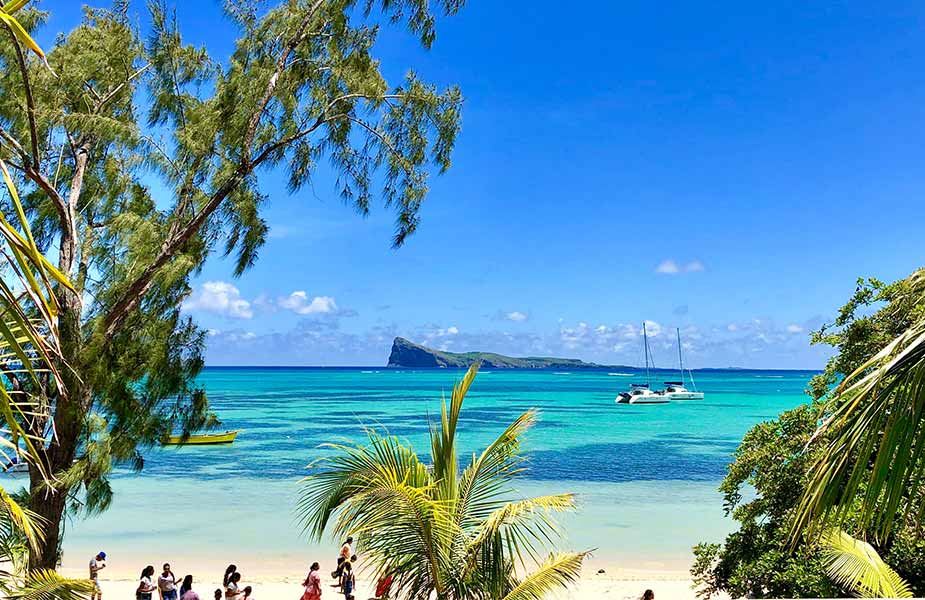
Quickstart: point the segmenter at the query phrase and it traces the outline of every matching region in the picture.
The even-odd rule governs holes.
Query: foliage
[[[585,553],[553,553],[544,558],[543,550],[549,550],[557,530],[552,514],[573,508],[574,499],[570,493],[516,500],[510,481],[524,469],[521,438],[536,420],[533,411],[524,413],[479,455],[474,455],[460,473],[456,434],[464,398],[478,370],[474,365],[454,388],[449,404],[443,402],[440,426],[431,428],[431,466],[421,462],[414,450],[395,437],[369,430],[367,446],[330,445],[338,454],[312,465],[319,470],[305,479],[299,510],[309,534],[319,539],[329,526],[335,536],[357,535],[365,564],[371,564],[378,575],[392,574],[397,597],[424,600],[434,595],[440,599],[480,598],[514,600],[538,600],[577,580]]]
[[[856,292],[842,308],[834,324],[826,326],[812,336],[814,343],[832,344],[837,350],[823,374],[813,379],[809,392],[814,402],[781,414],[777,419],[755,426],[745,437],[721,486],[727,509],[740,526],[721,544],[701,544],[695,548],[696,560],[692,572],[704,597],[725,591],[734,596],[749,594],[759,597],[824,597],[838,594],[838,590],[826,575],[825,554],[817,536],[824,528],[793,537],[793,528],[798,516],[804,515],[801,499],[816,476],[815,469],[825,457],[850,458],[858,455],[846,450],[830,426],[819,431],[820,419],[831,418],[840,405],[833,391],[838,385],[852,386],[852,373],[874,372],[870,361],[896,336],[925,315],[925,303],[918,293],[918,275],[887,285],[875,280],[860,280]],[[870,470],[859,469],[860,484],[839,498],[841,525],[847,532],[871,543],[871,547],[919,593],[925,592],[925,556],[915,512],[923,503],[924,487],[911,482],[898,497],[897,516],[889,536],[876,535],[863,501],[868,495]],[[883,514],[879,506],[873,514]]]
[[[0,408],[3,427],[0,436],[0,454],[4,468],[16,459],[31,465],[37,480],[48,481],[50,475],[37,448],[45,441],[31,434],[27,423],[48,413],[46,390],[61,380],[55,364],[60,357],[57,302],[52,290],[53,283],[71,290],[72,284],[41,253],[34,239],[17,190],[4,161],[0,159],[0,169],[9,201],[9,208],[19,226],[15,226],[0,211],[0,263],[4,271],[0,274]],[[45,520],[26,508],[0,486],[0,585],[0,595],[6,598],[29,600],[57,599],[66,600],[81,598],[92,590],[91,582],[63,578],[52,572],[26,570],[30,552],[37,550],[45,538]],[[14,40],[25,45],[44,61],[44,54],[13,14],[26,4],[26,0],[13,0],[0,7],[0,22]]]
[[[794,531],[795,535],[812,527],[814,523],[824,523],[831,519],[841,523],[856,499],[860,497],[860,523],[862,527],[872,526],[880,539],[886,540],[895,529],[898,517],[908,516],[907,511],[914,511],[913,518],[920,522],[922,518],[922,503],[909,502],[910,496],[919,493],[925,473],[925,382],[925,319],[921,318],[920,309],[925,303],[925,272],[919,270],[902,283],[902,294],[896,306],[892,304],[881,311],[907,319],[910,313],[916,317],[904,330],[846,377],[836,390],[827,406],[828,413],[817,434],[827,438],[825,450],[819,454],[808,486],[804,493]]]
[[[53,567],[67,498],[72,509],[99,511],[110,503],[109,470],[120,462],[142,468],[142,451],[175,430],[190,431],[217,425],[196,377],[203,365],[204,334],[179,308],[190,292],[189,279],[215,251],[233,257],[238,275],[254,263],[268,231],[260,212],[266,199],[259,182],[269,173],[287,172],[291,192],[298,193],[321,167],[337,175],[337,193],[363,216],[371,211],[376,197],[396,214],[393,246],[400,246],[417,228],[430,174],[446,171],[459,127],[462,96],[455,86],[440,91],[411,71],[399,82],[386,81],[374,52],[381,22],[405,26],[426,49],[435,41],[435,10],[449,15],[459,11],[463,0],[378,0],[293,0],[270,5],[254,0],[231,0],[223,5],[237,32],[233,53],[223,61],[184,41],[179,21],[163,1],[150,2],[150,28],[138,30],[128,2],[117,2],[112,9],[85,8],[83,22],[60,37],[47,54],[53,73],[36,57],[22,53],[22,37],[0,38],[0,59],[8,68],[0,72],[0,155],[14,170],[40,247],[55,250],[58,270],[75,284],[73,291],[57,285],[54,296],[60,308],[61,379],[47,389],[52,415],[32,421],[29,433],[40,440],[55,430],[57,439],[44,445],[42,462],[57,476],[60,495],[39,494],[46,484],[33,477],[31,506],[52,525],[36,566]],[[48,17],[33,10],[22,12],[23,31],[28,35]]]
[[[836,384],[851,374],[910,326],[925,317],[925,302],[914,293],[914,285],[909,277],[889,284],[874,278],[859,278],[854,294],[839,310],[838,315],[832,323],[823,325],[819,330],[812,333],[811,343],[828,345],[837,350],[828,362],[823,373],[814,377],[811,382],[809,392],[816,400],[820,399],[833,390]]]
[[[737,450],[721,485],[726,513],[738,523],[738,530],[728,535],[723,544],[700,544],[694,547],[695,560],[691,572],[700,597],[709,597],[724,592],[733,597],[831,597],[839,595],[838,589],[828,581],[821,556],[814,544],[801,544],[791,553],[786,546],[796,502],[805,484],[811,457],[804,454],[803,449],[816,427],[816,407],[807,405],[782,413],[777,419],[757,425],[748,432]]]
[[[826,570],[833,581],[850,590],[858,597],[885,598],[909,598],[913,597],[909,584],[884,562],[875,549],[868,543],[854,538],[843,531],[836,529],[831,529],[821,533],[820,540]]]

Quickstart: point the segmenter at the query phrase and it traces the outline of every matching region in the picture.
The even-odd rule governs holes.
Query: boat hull
[[[664,396],[656,394],[634,395],[624,393],[617,396],[614,403],[621,404],[662,404],[669,403],[670,399]]]
[[[228,431],[223,433],[209,434],[196,434],[190,435],[184,442],[181,436],[169,436],[163,443],[163,445],[206,445],[229,444],[233,443],[239,431]]]
[[[704,393],[700,392],[673,392],[675,393],[666,392],[664,395],[672,400],[695,400],[704,398]]]

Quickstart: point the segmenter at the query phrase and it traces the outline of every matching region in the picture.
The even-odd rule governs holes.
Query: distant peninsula
[[[437,350],[420,345],[401,337],[396,337],[393,342],[387,367],[402,368],[466,368],[476,362],[481,362],[483,367],[498,369],[581,369],[630,368],[584,362],[577,359],[546,357],[510,357],[490,352],[474,352],[456,353]]]

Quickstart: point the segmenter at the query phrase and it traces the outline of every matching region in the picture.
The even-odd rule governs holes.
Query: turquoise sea
[[[292,568],[330,555],[334,543],[328,540],[319,547],[304,539],[294,513],[299,481],[309,463],[326,452],[318,446],[329,441],[362,441],[364,426],[380,427],[405,438],[426,456],[429,420],[439,413],[440,396],[448,393],[463,371],[356,368],[207,368],[200,378],[225,428],[242,430],[233,446],[152,449],[146,453],[143,473],[120,472],[114,477],[115,501],[104,515],[69,523],[64,546],[64,567],[80,568],[100,549],[107,551],[112,570],[135,573],[140,565],[165,561],[223,564],[257,562],[262,572],[283,574]],[[684,569],[690,562],[690,546],[699,541],[718,541],[729,528],[716,488],[739,441],[750,427],[806,400],[803,391],[813,372],[725,370],[694,373],[698,388],[706,393],[706,399],[647,406],[614,405],[614,396],[640,377],[637,372],[484,370],[479,375],[464,406],[460,435],[463,452],[478,451],[525,409],[539,408],[541,421],[528,437],[530,469],[518,486],[524,495],[572,490],[579,495],[580,509],[565,519],[569,547],[596,548],[595,561],[637,568]],[[656,373],[652,380],[674,379],[678,373]]]

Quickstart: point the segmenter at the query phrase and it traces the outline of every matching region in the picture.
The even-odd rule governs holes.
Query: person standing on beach
[[[176,584],[176,578],[172,571],[169,563],[165,563],[163,566],[163,572],[158,578],[157,584],[160,597],[161,600],[177,600],[178,596]]]
[[[100,551],[95,557],[90,560],[89,565],[89,577],[94,586],[94,590],[90,597],[90,600],[102,600],[102,594],[100,585],[98,579],[98,572],[105,568],[106,553],[104,551]]]
[[[223,582],[222,584],[223,588],[227,586],[229,582],[231,575],[236,572],[237,569],[235,564],[230,564],[226,569],[223,578]]]
[[[342,546],[340,552],[340,556],[346,560],[350,560],[350,559],[353,554],[353,540],[352,536],[348,536],[348,537]]]
[[[353,600],[354,598],[352,593],[355,587],[355,579],[351,563],[346,561],[343,567],[343,572],[341,578],[341,585],[342,591],[346,600]]]
[[[318,562],[314,562],[310,567],[310,571],[303,583],[304,592],[301,600],[320,600],[322,592],[320,576],[319,574],[320,566]]]
[[[137,600],[152,600],[152,593],[159,588],[154,584],[152,579],[155,573],[155,569],[152,565],[148,565],[141,573],[138,587],[136,591],[136,596]]]
[[[192,588],[192,575],[185,575],[181,588],[180,600],[200,600],[198,595]]]
[[[337,561],[337,568],[332,574],[333,578],[340,580],[343,570],[344,565],[351,560],[353,553],[352,544],[353,546],[353,540],[352,536],[348,536],[341,548]],[[339,582],[338,585],[333,587],[339,586]]]
[[[227,583],[225,586],[224,596],[225,600],[238,600],[238,597],[244,593],[239,590],[239,583],[241,579],[241,572],[234,571],[228,578]]]
[[[655,595],[653,591],[650,589],[646,589],[641,599],[642,600],[655,600]]]
[[[180,596],[180,600],[182,600],[185,594],[192,589],[192,575],[188,573],[184,578],[180,588],[179,594]]]

